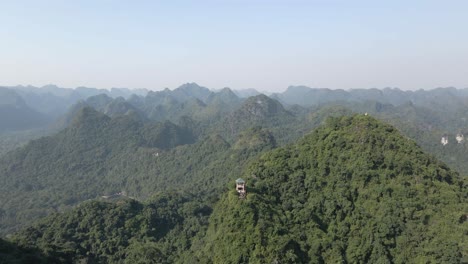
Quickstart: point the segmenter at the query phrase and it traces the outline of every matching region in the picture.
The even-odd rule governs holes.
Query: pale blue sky
[[[320,0],[312,1],[239,0],[197,1],[113,1],[109,0],[69,1],[43,1],[0,0],[0,85],[29,84],[39,86],[51,83],[66,87],[86,86],[104,88],[118,87],[160,89],[165,87],[174,88],[185,82],[196,82],[204,86],[217,89],[227,86],[235,89],[254,88],[259,90],[282,91],[290,85],[305,85],[313,87],[344,88],[399,87],[403,89],[432,88],[442,86],[468,87],[468,1],[396,1]]]

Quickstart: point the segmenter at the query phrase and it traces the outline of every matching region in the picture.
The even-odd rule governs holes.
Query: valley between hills
[[[173,90],[151,91],[122,89],[104,90],[82,87],[73,90],[56,87],[0,87],[0,263],[461,263],[468,262],[468,184],[468,144],[464,138],[468,133],[468,90],[451,88],[411,91],[387,88],[342,90],[318,89],[292,85],[285,92],[267,95],[254,91],[212,90],[189,82]],[[240,200],[234,184],[239,177],[246,181],[246,197]]]

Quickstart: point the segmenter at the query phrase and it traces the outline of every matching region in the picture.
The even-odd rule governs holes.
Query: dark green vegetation
[[[269,131],[261,128],[249,129],[239,135],[231,144],[217,134],[200,137],[195,144],[195,136],[189,128],[173,124],[169,121],[158,123],[141,121],[137,115],[122,115],[111,118],[86,106],[78,112],[68,128],[53,136],[38,139],[0,159],[0,199],[2,200],[0,226],[3,233],[8,233],[21,226],[55,211],[61,211],[82,201],[98,197],[122,192],[129,196],[142,200],[159,191],[170,189],[197,191],[197,188],[207,188],[211,192],[223,186],[232,177],[238,175],[250,158],[263,151],[272,149],[275,145],[275,140]]]
[[[122,192],[129,196],[142,200],[159,191],[170,189],[189,190],[195,186],[210,186],[210,191],[219,189],[231,178],[240,173],[249,159],[276,146],[276,142],[298,137],[302,132],[311,129],[311,124],[285,110],[278,102],[263,95],[251,98],[242,103],[228,88],[215,93],[191,83],[171,92],[165,91],[150,93],[146,98],[149,102],[133,105],[132,98],[127,101],[122,98],[113,99],[105,95],[94,96],[75,105],[61,122],[67,128],[54,135],[35,140],[24,146],[0,157],[0,234],[5,235],[39,218],[56,211],[62,211],[85,200]],[[154,106],[173,121],[153,119],[149,106]],[[228,123],[235,123],[235,131],[228,127]],[[194,107],[191,102],[198,102]],[[292,127],[294,132],[289,132]]]
[[[468,144],[467,139],[458,144],[455,138],[458,133],[468,135],[468,100],[463,104],[455,102],[445,105],[440,105],[434,104],[432,107],[420,106],[410,103],[403,104],[397,107],[389,104],[383,104],[376,102],[370,102],[359,104],[351,104],[347,107],[357,112],[368,112],[375,117],[391,124],[397,128],[405,135],[414,140],[427,152],[432,154],[441,160],[445,162],[452,168],[458,171],[463,175],[468,175]],[[448,138],[450,143],[445,146],[441,144],[441,139],[445,134]]]
[[[25,247],[38,247],[49,262],[60,263],[171,263],[178,261],[185,263],[192,263],[192,257],[188,249],[202,246],[201,241],[205,232],[211,210],[203,201],[196,197],[183,196],[175,193],[154,196],[145,204],[129,199],[120,200],[114,203],[92,201],[84,203],[72,211],[61,214],[56,214],[46,218],[35,225],[20,232],[14,238],[15,242]]]
[[[247,200],[239,200],[235,191],[228,192],[215,207],[207,234],[207,245],[202,254],[208,257],[201,262],[226,263],[460,263],[468,253],[465,239],[468,231],[466,215],[468,209],[467,184],[457,174],[435,159],[422,152],[413,141],[403,137],[392,127],[363,116],[331,119],[326,126],[317,130],[292,146],[275,150],[264,155],[243,174],[249,184]]]
[[[10,151],[25,145],[31,140],[39,138],[46,135],[51,132],[47,130],[26,130],[24,131],[19,131],[4,133],[1,134],[0,139],[0,157]]]
[[[368,113],[395,126],[407,136],[413,139],[426,151],[434,155],[464,175],[468,175],[468,146],[466,141],[462,144],[456,144],[455,137],[457,133],[468,134],[468,89],[440,88],[429,90],[405,91],[392,88],[386,88],[381,90],[373,89],[336,90],[324,89],[313,89],[302,86],[291,86],[284,92],[280,94],[273,94],[271,98],[275,98],[286,105],[299,105],[316,109],[333,106],[345,107],[355,112]],[[448,146],[442,146],[440,142],[443,135],[449,135],[449,142]]]
[[[33,118],[29,115],[22,118],[11,118],[21,116],[20,113],[6,115],[6,111],[0,111],[0,116],[6,116],[15,122],[24,123],[27,127],[16,127],[0,121],[5,131],[17,131],[46,125],[60,116],[60,121],[52,126],[53,130],[27,131],[28,137],[13,137],[0,133],[0,155],[32,139],[64,128],[80,108],[87,105],[111,117],[133,111],[142,118],[154,121],[162,121],[169,120],[175,123],[188,116],[195,120],[197,134],[207,135],[207,131],[216,131],[229,141],[233,141],[232,134],[259,124],[257,113],[264,117],[261,122],[271,128],[280,128],[288,123],[289,131],[272,131],[280,144],[291,142],[308,132],[314,126],[302,126],[304,120],[324,108],[330,109],[334,106],[344,106],[353,112],[367,112],[394,125],[428,151],[464,174],[468,174],[468,149],[450,144],[446,148],[439,144],[442,136],[447,133],[454,144],[454,136],[459,133],[468,134],[468,89],[442,88],[430,90],[404,91],[392,88],[379,89],[359,89],[345,90],[313,89],[302,86],[291,86],[285,92],[269,96],[283,104],[279,109],[284,108],[302,122],[294,123],[287,114],[273,117],[264,114],[263,110],[274,105],[262,96],[248,99],[252,103],[265,102],[264,106],[245,104],[243,113],[240,119],[236,118],[235,110],[242,114],[242,103],[245,99],[235,95],[259,95],[255,90],[234,92],[227,88],[213,92],[194,83],[187,83],[174,90],[167,89],[151,93],[146,90],[113,89],[109,90],[81,87],[74,89],[65,89],[50,85],[39,88],[30,86],[0,87],[7,94],[1,96],[0,105],[17,105],[17,101],[22,101],[23,110],[27,109],[47,119]],[[228,114],[235,118],[227,118]]]
[[[123,94],[117,98],[114,91],[95,96],[96,90],[81,88],[74,92],[92,96],[73,105],[52,128],[60,132],[44,137],[25,144],[23,140],[37,137],[36,131],[0,135],[4,155],[0,157],[0,233],[16,243],[5,242],[5,259],[15,259],[24,251],[25,255],[47,263],[80,262],[101,263],[130,262],[205,263],[210,261],[234,263],[367,262],[412,262],[455,263],[465,256],[463,237],[466,233],[466,179],[433,158],[424,154],[413,141],[463,175],[468,175],[467,142],[455,143],[455,133],[468,134],[468,100],[461,89],[408,92],[393,89],[337,91],[303,88],[294,98],[295,89],[270,97],[259,95],[245,99],[239,97],[228,88],[215,92],[191,83],[171,91],[167,89],[144,96]],[[239,175],[248,180],[248,198],[241,202],[230,189]],[[329,116],[352,116],[361,113],[353,117],[333,119],[325,126],[301,140]],[[390,127],[362,114],[366,113],[395,126]],[[16,231],[48,215],[45,219],[11,236]],[[439,141],[446,133],[450,143],[443,147]],[[63,101],[75,94],[60,90]],[[317,95],[324,100],[315,102]]]
[[[0,264],[31,263],[45,263],[43,264],[49,263],[45,257],[44,257],[40,251],[34,249],[23,247],[18,246],[15,244],[4,240],[0,238]]]
[[[466,213],[468,209],[467,184],[457,173],[424,152],[412,141],[402,136],[392,126],[386,125],[370,117],[355,116],[330,119],[327,124],[290,146],[273,150],[262,155],[241,174],[248,182],[248,194],[246,200],[240,200],[233,188],[233,179],[219,201],[212,193],[203,191],[201,186],[192,188],[194,194],[171,192],[157,194],[143,203],[124,198],[113,203],[93,201],[87,202],[70,211],[52,215],[13,236],[12,240],[21,247],[39,251],[51,262],[122,263],[357,263],[461,263],[468,253],[465,238],[468,231]],[[237,147],[271,145],[271,135],[255,127],[241,136]],[[219,144],[227,146],[220,138],[211,138]],[[263,140],[256,139],[253,135],[261,136]]]

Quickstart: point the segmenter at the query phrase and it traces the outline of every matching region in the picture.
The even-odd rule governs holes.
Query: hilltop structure
[[[441,144],[444,145],[444,146],[448,144],[448,136],[443,136],[441,139]]]
[[[243,178],[238,178],[236,181],[236,190],[239,194],[239,199],[244,199],[246,196],[245,180],[241,179]]]

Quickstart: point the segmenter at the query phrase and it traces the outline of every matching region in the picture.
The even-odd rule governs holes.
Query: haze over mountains
[[[9,238],[9,242],[1,241],[0,256],[23,263],[30,261],[49,263],[131,263],[146,258],[157,263],[249,263],[315,263],[346,262],[401,263],[439,262],[454,263],[466,260],[467,203],[468,143],[464,140],[457,141],[456,136],[468,135],[468,90],[452,88],[414,91],[366,89],[338,90],[290,87],[284,92],[267,96],[250,90],[240,93],[227,88],[215,92],[191,82],[173,90],[151,91],[136,91],[124,89],[103,90],[88,88],[69,90],[51,86],[41,88],[25,87],[0,87],[0,145],[0,235]],[[240,176],[248,181],[248,194],[246,200],[239,200],[232,184]],[[447,137],[449,144],[441,145],[441,137]]]
[[[266,1],[262,0],[186,1],[24,1],[0,1],[0,97],[0,264],[155,264],[296,264],[361,263],[392,264],[468,264],[468,60],[468,1]]]
[[[144,119],[156,121],[170,120],[176,122],[180,117],[189,116],[197,121],[210,122],[223,118],[228,113],[233,113],[248,97],[239,96],[239,92],[225,88],[215,92],[194,83],[187,83],[173,90],[151,91],[144,90],[114,89],[110,90],[80,87],[74,90],[61,88],[51,85],[40,88],[19,86],[0,89],[2,94],[0,132],[5,135],[2,141],[10,131],[10,141],[2,143],[1,154],[38,135],[42,135],[62,129],[67,126],[76,111],[86,104],[110,116],[132,112]],[[290,86],[285,92],[271,94],[270,98],[278,100],[290,113],[303,117],[327,105],[341,105],[352,111],[373,113],[396,125],[396,122],[405,122],[406,126],[398,128],[424,131],[424,136],[431,134],[431,140],[427,139],[426,143],[441,140],[436,138],[447,134],[454,138],[456,134],[465,132],[468,95],[468,89],[440,88],[429,90],[405,91],[393,88],[377,89],[332,90],[328,89],[314,89],[302,86]],[[223,126],[231,126],[231,131],[237,130],[237,125],[226,119]],[[251,89],[245,95],[256,94]],[[11,139],[11,132],[15,132],[15,136]],[[395,121],[388,120],[396,117]],[[420,139],[414,138],[421,144]],[[430,148],[435,148],[436,143]]]
[[[162,104],[185,103],[196,98],[203,103],[211,103],[215,97],[222,97],[229,102],[243,98],[259,95],[260,93],[254,89],[248,89],[236,91],[227,88],[214,92],[195,83],[187,83],[173,90],[166,89],[161,91],[150,91],[143,89],[112,88],[111,90],[82,87],[74,89],[61,88],[54,85],[49,85],[41,87],[23,86],[0,87],[1,99],[0,106],[5,108],[2,112],[13,111],[9,116],[14,120],[20,121],[28,117],[14,118],[15,114],[20,117],[22,113],[34,117],[35,121],[23,122],[29,126],[18,124],[9,124],[6,117],[2,117],[2,126],[0,131],[16,131],[28,128],[36,128],[64,115],[69,109],[73,105],[92,96],[99,95],[105,95],[113,99],[121,97],[134,105],[147,102],[147,107],[157,107]],[[297,105],[308,107],[326,104],[332,102],[358,102],[375,101],[396,106],[410,102],[418,106],[429,107],[433,104],[447,105],[452,103],[465,105],[468,94],[468,89],[444,88],[438,88],[431,90],[403,91],[396,88],[370,89],[333,90],[324,88],[311,88],[304,86],[291,86],[281,93],[274,93],[269,96],[286,105]],[[6,107],[16,108],[16,111],[6,109]],[[144,110],[151,112],[148,108]]]

